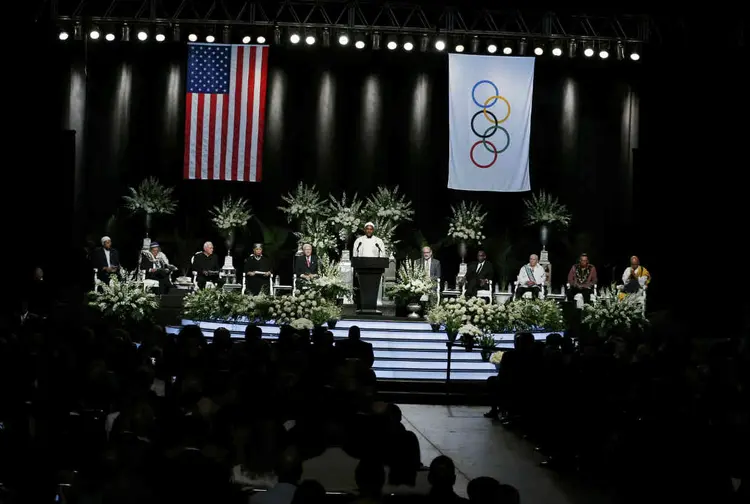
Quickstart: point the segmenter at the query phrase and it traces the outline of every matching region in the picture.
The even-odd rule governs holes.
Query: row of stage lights
[[[479,37],[470,37],[468,45],[471,53],[479,53],[480,49],[489,54],[495,54],[499,51],[504,55],[525,55],[529,45],[526,37],[516,41],[507,40],[499,45],[492,40],[480,41]],[[547,45],[551,46],[550,54],[555,57],[561,57],[564,53],[571,58],[577,56],[579,41],[572,39],[532,40],[533,54],[541,57],[546,53]],[[583,55],[588,58],[598,55],[599,59],[609,59],[611,47],[609,41],[580,40]],[[415,49],[415,42],[411,35],[386,35],[385,47],[389,50],[394,51],[400,48],[409,53]],[[615,55],[618,60],[628,58],[633,61],[640,60],[640,53],[636,44],[627,44],[618,40],[614,45]],[[302,34],[291,28],[288,35],[288,40],[293,46],[303,42],[309,46],[313,46],[318,42],[314,30]],[[103,33],[98,27],[92,26],[88,33],[88,38],[95,41],[101,39],[111,42],[118,39],[112,30]],[[432,42],[432,48],[440,53],[449,48],[445,38],[438,36]],[[353,47],[361,50],[367,47],[367,37],[361,33],[354,36]],[[430,49],[430,38],[427,34],[419,37],[420,51],[425,52]],[[150,39],[149,29],[139,28],[136,33],[136,38],[143,43]],[[338,45],[348,46],[352,41],[348,33],[341,31],[338,36]],[[376,32],[370,36],[372,49],[380,49],[382,38],[380,34]],[[468,49],[463,41],[456,39],[452,45],[453,52],[462,53]],[[154,39],[158,42],[165,42],[167,37],[164,29],[157,27]],[[126,25],[122,27],[120,40],[128,42],[130,38],[130,27]],[[326,28],[323,32],[323,46],[330,47],[330,33]],[[280,28],[274,28],[274,44],[282,44]],[[61,30],[58,35],[59,40],[66,41],[72,36],[67,30]],[[216,36],[210,32],[204,35],[203,40],[208,43],[216,43]],[[191,42],[199,42],[198,32],[190,32],[186,38]],[[230,44],[231,36],[228,27],[224,27],[223,41]],[[81,25],[76,25],[74,29],[74,38],[82,39]],[[267,38],[260,33],[254,40],[258,44],[267,44]],[[242,44],[250,44],[253,40],[252,36],[246,34],[241,39]],[[173,41],[180,41],[179,27],[175,27],[173,33]]]

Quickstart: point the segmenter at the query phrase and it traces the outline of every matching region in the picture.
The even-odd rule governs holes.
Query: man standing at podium
[[[384,243],[380,238],[373,236],[374,230],[374,224],[371,222],[367,222],[364,227],[365,235],[360,237],[355,241],[353,251],[353,257],[379,257],[386,258],[385,247]]]

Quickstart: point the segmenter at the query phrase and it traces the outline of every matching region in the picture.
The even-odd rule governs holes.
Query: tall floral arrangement
[[[332,195],[329,196],[328,205],[328,215],[331,226],[341,242],[346,243],[350,236],[357,232],[362,227],[363,221],[362,217],[363,209],[363,202],[359,199],[356,193],[351,199],[347,199],[346,193],[343,193],[341,199],[338,199]]]
[[[560,202],[557,197],[552,196],[544,191],[540,191],[524,201],[526,212],[525,219],[528,226],[539,225],[559,225],[560,227],[567,228],[571,220],[571,215],[566,205]]]
[[[337,262],[331,260],[326,253],[318,257],[318,275],[307,281],[298,284],[302,291],[311,291],[318,294],[322,298],[332,301],[345,297],[351,294],[352,288],[344,282],[341,276]]]
[[[406,260],[400,266],[397,272],[396,282],[387,288],[387,294],[407,302],[418,301],[422,296],[432,294],[435,290],[437,284],[427,276],[420,261]]]
[[[590,329],[595,331],[604,336],[612,334],[636,330],[642,330],[648,326],[648,320],[644,315],[642,300],[639,296],[627,296],[623,299],[618,299],[618,291],[615,285],[602,289],[595,303],[584,305],[582,323]]]
[[[375,229],[375,233],[383,242],[385,246],[384,254],[389,254],[393,252],[400,241],[401,240],[396,239],[396,231],[398,224],[385,219],[379,219],[375,218],[373,222]]]
[[[376,235],[382,239],[388,252],[392,252],[396,244],[395,235],[396,228],[403,222],[411,221],[414,213],[411,201],[407,200],[405,196],[399,192],[398,186],[392,189],[380,185],[375,192],[367,200],[363,209],[363,219],[371,221],[376,225]]]
[[[469,244],[480,244],[486,237],[483,233],[483,228],[488,214],[484,212],[481,204],[474,202],[467,204],[464,200],[456,206],[451,207],[453,213],[449,223],[448,236],[456,242],[463,242]]]
[[[159,306],[158,297],[149,291],[144,291],[142,283],[137,280],[135,272],[128,272],[121,269],[122,279],[113,276],[109,283],[100,285],[100,290],[89,293],[89,299],[88,304],[102,313],[106,318],[115,320],[121,323],[139,322],[152,319]]]
[[[125,208],[134,213],[142,213],[144,216],[147,235],[150,232],[153,215],[172,215],[175,211],[177,207],[177,202],[173,195],[174,187],[165,186],[154,177],[149,177],[144,180],[135,188],[129,186],[129,194],[123,197],[125,201]]]
[[[234,243],[234,233],[236,229],[246,226],[252,215],[252,210],[250,205],[246,199],[242,198],[234,198],[227,196],[222,201],[221,206],[214,206],[210,213],[212,221],[215,226],[225,238],[228,251],[230,252]]]
[[[313,214],[304,218],[301,224],[301,231],[294,233],[298,240],[298,244],[300,249],[305,242],[311,244],[319,257],[326,255],[328,251],[335,250],[337,244],[335,235],[334,235],[328,220],[324,218],[320,218]]]
[[[308,216],[325,217],[327,212],[327,207],[326,203],[322,198],[315,185],[309,187],[300,181],[294,192],[290,192],[286,196],[282,196],[282,200],[287,204],[278,207],[287,217],[288,222],[300,221],[305,219]]]

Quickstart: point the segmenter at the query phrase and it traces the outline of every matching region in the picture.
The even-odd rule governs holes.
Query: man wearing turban
[[[371,222],[367,222],[364,227],[365,235],[360,237],[354,242],[353,257],[387,257],[385,250],[385,244],[381,239],[373,235],[374,233],[374,224]]]
[[[101,237],[101,247],[94,250],[91,256],[91,262],[94,269],[96,269],[97,276],[103,283],[109,283],[112,275],[117,275],[120,269],[119,253],[116,249],[112,248],[112,239],[108,236]]]

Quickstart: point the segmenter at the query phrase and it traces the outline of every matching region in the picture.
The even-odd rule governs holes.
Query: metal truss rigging
[[[273,27],[299,27],[386,33],[439,34],[450,36],[559,38],[601,41],[648,42],[658,31],[650,17],[643,15],[616,15],[570,14],[513,10],[481,9],[461,6],[467,2],[455,0],[456,6],[446,6],[433,2],[424,2],[421,6],[414,3],[359,0],[260,0],[254,1],[232,0],[44,0],[38,16],[60,22],[71,21],[107,23],[210,25]]]

